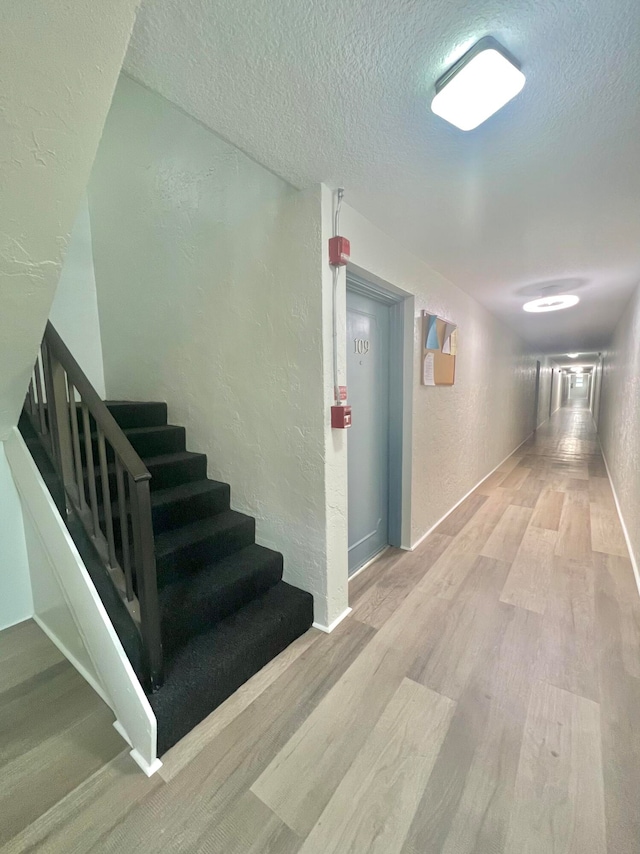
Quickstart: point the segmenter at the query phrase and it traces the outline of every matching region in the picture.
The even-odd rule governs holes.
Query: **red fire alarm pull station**
[[[329,261],[330,265],[335,267],[344,266],[350,261],[350,243],[347,238],[339,236],[335,236],[329,239]]]
[[[331,427],[337,429],[345,429],[351,427],[351,406],[341,405],[331,406]]]

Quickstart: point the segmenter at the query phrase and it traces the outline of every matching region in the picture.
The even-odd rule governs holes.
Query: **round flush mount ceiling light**
[[[543,312],[555,311],[575,306],[579,301],[579,297],[572,295],[555,295],[557,296],[544,297],[528,302],[523,305],[523,311],[536,313]]]
[[[579,353],[566,353],[567,357],[574,359],[578,357],[581,354]]]

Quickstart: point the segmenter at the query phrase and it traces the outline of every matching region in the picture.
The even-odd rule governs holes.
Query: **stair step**
[[[161,426],[129,428],[123,431],[131,444],[141,458],[148,458],[185,451],[186,447],[186,432],[184,427],[172,425],[159,425]],[[92,441],[94,460],[98,461],[98,447],[97,432],[92,432]],[[86,458],[85,449],[85,443],[81,441],[81,453],[84,464]],[[107,443],[107,455],[109,460],[113,460],[113,451]]]
[[[157,535],[155,539],[158,586],[162,587],[184,576],[253,544],[255,540],[255,520],[243,514],[229,510],[209,518],[198,520],[190,524]]]
[[[282,579],[283,559],[281,554],[254,544],[202,569],[194,575],[190,575],[164,587],[160,594],[160,602],[163,645],[166,655],[170,655],[191,638],[211,628],[278,583]]]
[[[207,458],[205,454],[183,451],[177,453],[161,455],[156,457],[146,458],[144,462],[151,475],[150,490],[159,490],[171,488],[189,482],[206,480]],[[116,486],[115,463],[108,464],[111,498],[116,499]],[[97,468],[96,477],[99,498],[101,502],[101,476]],[[85,471],[85,481],[87,476]]]
[[[123,429],[142,427],[162,426],[167,424],[167,404],[163,402],[108,401],[107,401],[106,405],[116,421]]]
[[[209,515],[213,516],[229,510],[230,494],[230,484],[208,479],[186,483],[166,489],[158,490],[152,493],[152,509],[154,529],[157,535],[165,531],[188,524]]]
[[[158,754],[162,755],[257,672],[311,626],[313,618],[313,600],[311,595],[281,581],[263,594],[207,632],[195,637],[167,660],[164,685],[149,699],[158,721]]]
[[[188,524],[197,520],[229,510],[230,496],[230,485],[221,482],[208,479],[184,483],[178,486],[152,491],[151,496],[152,515],[154,532],[156,536],[166,531]],[[112,503],[112,516],[116,538],[120,537],[120,523],[118,502]],[[104,520],[104,511],[100,507],[100,520]],[[128,517],[130,522],[130,511],[128,506]]]

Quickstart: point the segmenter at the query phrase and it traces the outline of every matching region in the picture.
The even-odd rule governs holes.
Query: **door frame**
[[[349,263],[346,276],[346,290],[363,295],[388,305],[390,310],[390,334],[389,347],[390,369],[389,431],[389,505],[388,524],[390,545],[409,550],[411,546],[411,498],[413,374],[414,296]],[[347,497],[349,485],[347,481]]]

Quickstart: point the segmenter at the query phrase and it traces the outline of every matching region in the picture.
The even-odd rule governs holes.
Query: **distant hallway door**
[[[389,472],[390,310],[388,305],[363,294],[347,291],[347,375],[349,402],[353,408],[352,424],[348,437],[348,524],[349,570],[350,576],[389,544]]]

